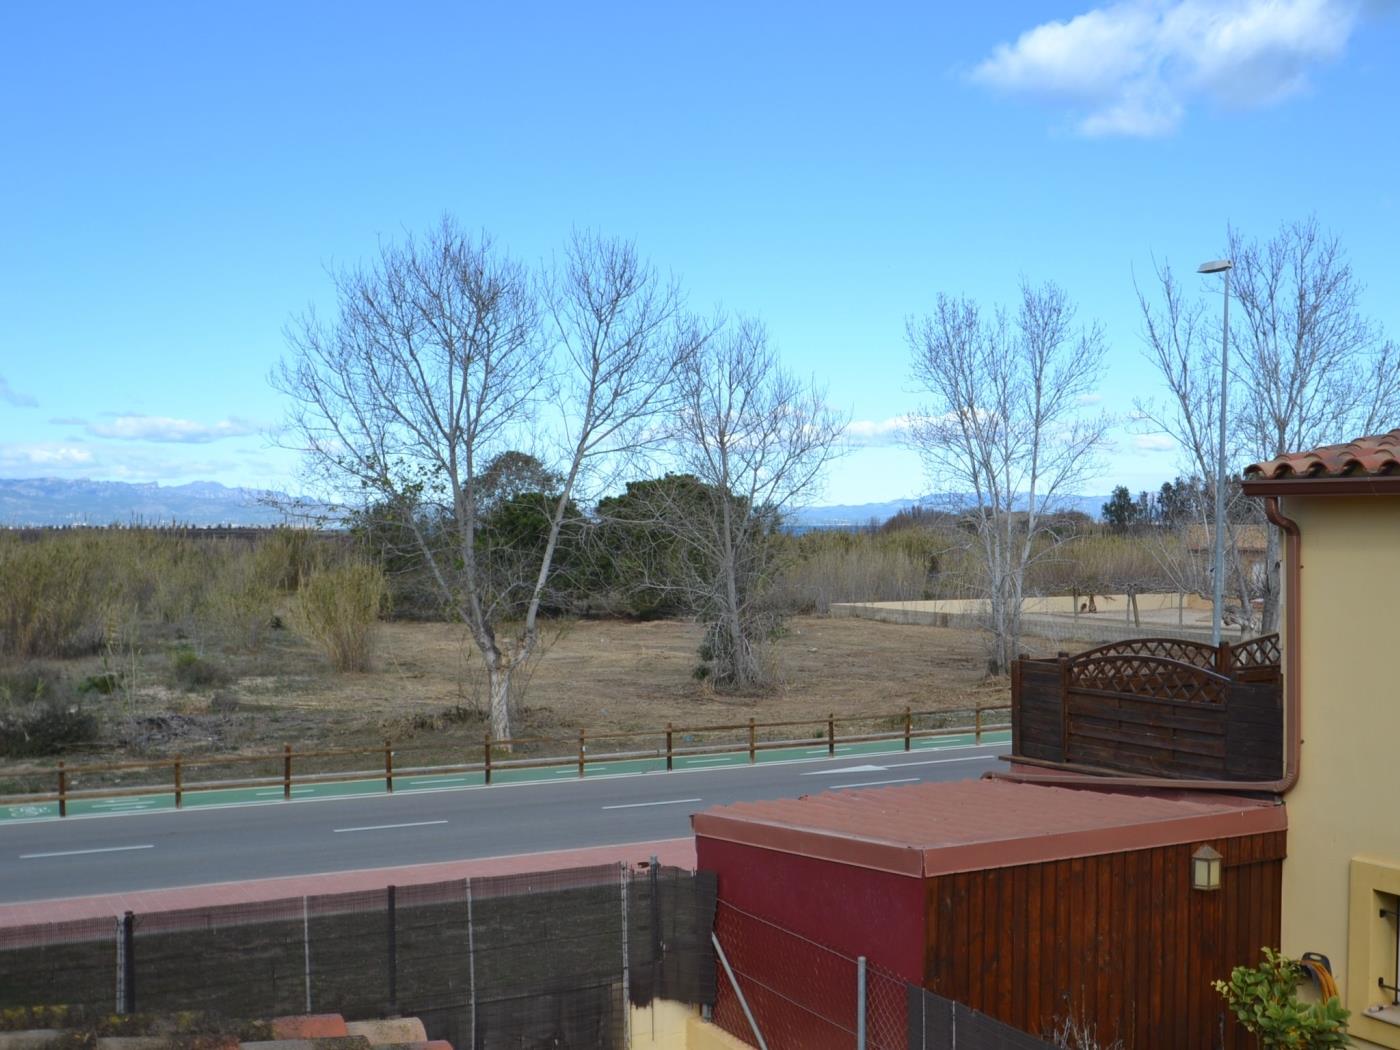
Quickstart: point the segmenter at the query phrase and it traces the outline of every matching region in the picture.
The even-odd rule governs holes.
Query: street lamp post
[[[1227,423],[1230,272],[1233,266],[1232,260],[1224,259],[1203,263],[1197,270],[1203,274],[1224,273],[1224,298],[1221,364],[1222,383],[1220,392],[1219,437],[1215,494],[1215,514],[1213,544],[1212,644],[1217,647],[1221,644],[1224,572],[1225,493],[1227,482]]]

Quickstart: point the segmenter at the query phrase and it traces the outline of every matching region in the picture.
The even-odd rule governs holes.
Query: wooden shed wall
[[[1251,1045],[1224,1010],[1209,982],[1227,976],[1234,966],[1258,962],[1260,948],[1280,942],[1280,891],[1285,832],[1210,842],[1225,856],[1221,890],[1209,892],[1190,889],[1190,856],[1199,843],[928,878],[926,987],[1030,1032],[1044,1032],[1069,1014],[1094,1025],[1105,1043],[1119,1036],[1127,1048],[1213,1048],[1222,1045],[1243,1048]]]

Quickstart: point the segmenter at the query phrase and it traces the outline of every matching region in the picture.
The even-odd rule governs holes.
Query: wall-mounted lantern
[[[1193,889],[1210,891],[1219,889],[1221,885],[1222,855],[1207,844],[1197,849],[1191,856],[1191,883]]]

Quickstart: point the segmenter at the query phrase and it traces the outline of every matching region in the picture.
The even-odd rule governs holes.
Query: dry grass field
[[[917,710],[961,709],[1007,703],[1009,683],[985,676],[982,639],[976,632],[811,616],[793,618],[774,648],[782,686],[757,697],[718,694],[692,676],[701,629],[679,621],[581,620],[550,624],[549,646],[535,664],[517,712],[517,735],[572,738],[581,727],[592,733],[743,722],[787,720],[886,716],[911,706]],[[385,739],[416,746],[414,765],[477,758],[484,730],[484,682],[479,662],[458,627],[440,623],[386,622],[375,629],[373,670],[333,674],[321,653],[288,630],[271,630],[255,651],[205,647],[203,658],[219,669],[223,681],[206,687],[181,688],[171,678],[170,652],[182,641],[151,639],[126,670],[130,687],[88,701],[102,715],[102,741],[68,757],[71,765],[158,755],[269,752],[289,743],[298,749],[377,746]],[[104,670],[99,657],[54,661],[64,675],[78,678]],[[0,781],[7,766],[51,767],[52,759],[0,761]]]

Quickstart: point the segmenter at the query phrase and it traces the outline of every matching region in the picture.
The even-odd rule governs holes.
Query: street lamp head
[[[1232,260],[1226,259],[1222,259],[1203,263],[1198,268],[1198,273],[1205,274],[1214,274],[1230,270],[1233,266]]]

